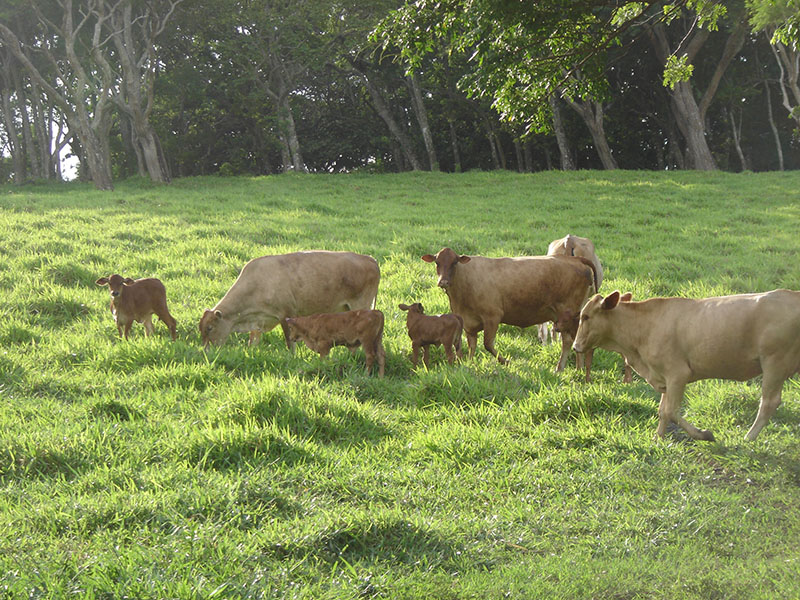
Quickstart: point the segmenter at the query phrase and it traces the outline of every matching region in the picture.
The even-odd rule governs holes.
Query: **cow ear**
[[[606,310],[610,310],[616,307],[620,300],[620,291],[614,291],[603,299],[602,308]]]
[[[223,316],[220,310],[215,310],[214,313],[215,316],[220,319],[224,317]]]
[[[101,286],[107,285],[109,281],[107,277],[102,277],[98,279],[95,281],[96,285]]]
[[[462,264],[470,262],[470,257],[466,255],[462,255],[458,257],[458,262],[462,263]]]
[[[630,302],[632,299],[632,292],[626,292],[620,296],[620,301],[623,302]]]
[[[132,278],[128,277],[124,279],[123,282],[126,285],[133,285],[135,282]]]
[[[426,262],[430,263],[435,262],[435,258],[432,254],[427,254],[422,256],[421,255],[421,259]]]
[[[407,305],[403,303],[400,303],[398,306],[399,309],[405,311],[409,310],[410,307]]]
[[[422,304],[420,303],[418,303],[418,308],[420,312],[420,313],[424,314],[424,308]]]

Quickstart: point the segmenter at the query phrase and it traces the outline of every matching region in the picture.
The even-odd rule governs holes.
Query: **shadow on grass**
[[[410,565],[425,564],[434,567],[441,567],[450,564],[456,554],[456,549],[452,544],[432,531],[427,531],[412,523],[401,520],[391,520],[387,522],[359,522],[347,524],[335,529],[330,529],[313,536],[306,537],[283,544],[275,544],[269,550],[278,558],[304,559],[310,557],[333,564],[339,562],[342,558],[350,564],[360,560],[399,563]]]
[[[86,470],[89,464],[84,457],[73,451],[40,450],[36,449],[32,452],[24,448],[16,447],[9,447],[0,451],[0,481],[12,479],[49,479],[72,480]]]
[[[246,434],[226,432],[222,434],[216,433],[217,439],[206,438],[191,445],[187,458],[188,462],[201,468],[220,471],[248,469],[254,466],[277,463],[288,465],[307,462],[312,458],[308,452],[272,433],[262,432]]]

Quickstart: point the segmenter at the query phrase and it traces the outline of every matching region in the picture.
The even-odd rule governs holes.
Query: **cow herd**
[[[502,363],[507,362],[494,346],[499,323],[525,327],[538,324],[540,339],[547,337],[546,323],[561,335],[562,349],[556,370],[563,370],[571,348],[586,365],[586,381],[590,380],[592,352],[597,346],[620,353],[625,359],[627,382],[632,368],[661,394],[657,435],[662,437],[672,422],[696,440],[715,440],[712,432],[695,428],[679,412],[686,384],[709,377],[744,381],[763,374],[761,401],[756,419],[745,438],[754,440],[780,404],[783,382],[800,370],[800,292],[785,290],[695,300],[683,298],[655,298],[638,302],[616,291],[606,296],[597,293],[604,273],[590,240],[570,235],[551,243],[546,256],[500,258],[460,255],[448,247],[420,258],[436,265],[437,283],[448,295],[451,313],[437,316],[425,315],[421,303],[398,304],[407,314],[407,330],[412,342],[412,362],[416,367],[421,349],[426,367],[429,363],[429,345],[442,345],[449,363],[461,355],[461,332],[465,332],[470,358],[475,355],[478,332],[484,331],[483,346]],[[289,350],[299,340],[325,358],[333,345],[364,349],[368,374],[377,361],[379,376],[384,375],[383,313],[375,308],[380,272],[375,258],[350,252],[308,251],[255,258],[245,265],[233,285],[215,307],[204,311],[199,323],[202,345],[222,345],[231,332],[247,332],[253,345],[262,334],[280,324]],[[133,321],[143,323],[147,334],[153,333],[152,314],[158,315],[176,339],[176,322],[167,309],[165,286],[156,278],[134,280],[116,274],[96,280],[97,285],[110,287],[112,313],[120,336],[127,338]]]

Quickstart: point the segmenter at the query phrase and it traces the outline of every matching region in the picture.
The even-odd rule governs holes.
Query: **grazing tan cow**
[[[479,331],[484,330],[484,347],[501,362],[505,362],[495,349],[494,342],[499,324],[503,323],[523,327],[556,320],[558,316],[568,310],[578,312],[594,289],[594,274],[591,262],[582,257],[539,256],[535,257],[500,258],[459,255],[449,248],[443,248],[434,256],[429,254],[421,257],[424,261],[436,264],[439,285],[448,295],[452,312],[463,318],[470,356],[474,356]],[[573,338],[564,335],[562,341],[562,354],[555,371],[563,370]]]
[[[463,321],[460,316],[451,313],[437,316],[424,314],[424,306],[420,303],[415,303],[408,305],[402,303],[397,306],[402,310],[407,312],[407,326],[408,334],[412,342],[412,363],[415,368],[418,364],[419,350],[423,348],[423,362],[427,368],[429,364],[429,346],[442,344],[449,364],[453,364],[456,353],[459,359],[462,357],[461,340]]]
[[[595,273],[595,293],[599,292],[600,286],[603,280],[603,268],[597,255],[594,244],[587,238],[569,235],[553,241],[548,245],[547,256],[578,256],[583,257],[591,261],[593,265]],[[538,335],[541,343],[547,343],[549,339],[555,339],[551,334],[549,322],[538,325]]]
[[[345,346],[352,350],[363,345],[366,357],[366,373],[369,374],[377,357],[380,378],[384,376],[385,354],[382,342],[384,323],[384,314],[378,310],[356,310],[346,312],[319,314],[284,319],[287,329],[289,339],[294,342],[302,340],[312,350],[319,353],[322,358],[327,357],[332,346]]]
[[[205,311],[199,323],[203,346],[223,344],[231,332],[250,332],[250,344],[256,343],[261,334],[281,324],[288,348],[294,348],[289,339],[284,321],[286,317],[372,308],[375,304],[380,276],[379,266],[373,257],[350,252],[306,251],[256,258],[246,263],[233,285],[213,309]]]
[[[569,311],[559,316],[553,327],[554,331],[558,332],[565,331],[574,339],[576,337],[579,326],[579,320],[580,314]],[[585,382],[591,382],[591,367],[593,358],[594,348],[592,348],[583,353],[576,353],[576,365],[579,371],[583,368],[584,357],[585,359]],[[630,365],[623,355],[624,361],[624,368],[623,383],[632,383],[632,370]],[[632,300],[632,293],[628,292],[620,296],[620,302],[628,302]]]
[[[119,335],[127,340],[133,321],[144,324],[146,337],[150,335],[154,330],[152,319],[153,314],[157,315],[169,328],[172,339],[176,340],[176,321],[169,312],[167,307],[165,285],[157,278],[146,278],[135,280],[123,277],[118,274],[113,274],[108,277],[101,277],[95,281],[98,286],[108,286],[111,298],[110,305],[111,312],[117,325]]]
[[[698,429],[681,416],[680,409],[686,384],[698,380],[712,378],[745,381],[762,374],[762,395],[757,416],[745,438],[754,441],[780,404],[783,382],[800,369],[800,291],[776,290],[770,292],[697,299],[675,298],[655,298],[639,302],[620,302],[620,294],[616,291],[604,298],[598,294],[588,302],[581,313],[580,324],[574,346],[577,352],[599,347],[622,353],[637,372],[661,394],[657,435],[662,438],[670,421],[681,427],[694,439],[714,441],[711,431]]]

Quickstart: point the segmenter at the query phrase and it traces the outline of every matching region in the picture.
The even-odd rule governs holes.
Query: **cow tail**
[[[599,287],[597,279],[597,274],[596,269],[594,263],[590,260],[584,257],[578,256],[573,257],[577,259],[590,268],[592,273],[592,281],[594,288],[595,293],[599,292]]]

